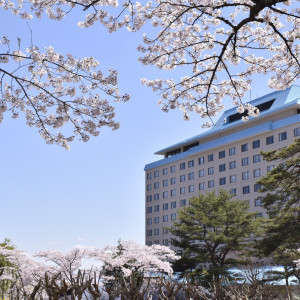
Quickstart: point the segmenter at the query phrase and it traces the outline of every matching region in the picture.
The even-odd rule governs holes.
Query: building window
[[[254,192],[258,192],[261,188],[261,185],[256,183],[254,185]]]
[[[253,170],[253,176],[254,178],[262,176],[261,175],[261,169],[260,168],[258,169]]]
[[[166,192],[163,192],[163,196],[164,200],[166,198],[168,198],[168,191],[164,191]]]
[[[176,207],[176,201],[172,201],[174,202],[171,202],[171,209],[175,209]]]
[[[188,168],[195,166],[194,165],[194,160],[190,160],[189,162],[188,160]]]
[[[205,163],[205,158],[204,157],[200,157],[199,159],[198,157],[198,164],[200,165]]]
[[[181,187],[183,188],[180,188],[180,194],[185,194],[185,187]]]
[[[159,205],[155,205],[154,208],[154,212],[159,212]]]
[[[214,157],[213,154],[209,154],[208,157],[208,162],[214,161],[213,160]]]
[[[154,200],[159,200],[159,193],[155,193],[157,194],[154,194]]]
[[[229,169],[233,169],[236,168],[236,161],[233,161],[229,162]]]
[[[208,175],[210,175],[214,174],[214,167],[210,167],[209,169],[208,167]]]
[[[223,150],[219,152],[219,159],[224,158],[225,158],[226,155],[225,150]]]
[[[168,234],[169,231],[167,230],[169,229],[163,228],[163,234]]]
[[[152,213],[152,207],[147,207],[147,213]]]
[[[151,246],[152,245],[152,241],[147,241],[147,246]]]
[[[267,167],[267,172],[271,172],[275,167],[274,165],[271,165]]]
[[[300,127],[296,128],[294,130],[294,137],[300,136]]]
[[[151,225],[152,223],[152,218],[147,218],[147,225]]]
[[[194,172],[192,172],[188,174],[188,180],[193,180],[194,178]]]
[[[168,179],[164,179],[166,180],[163,180],[163,187],[169,186],[168,185]]]
[[[253,149],[261,147],[260,146],[260,140],[256,140],[252,142],[252,145]]]
[[[223,177],[219,179],[219,185],[225,185],[226,183],[226,177]]]
[[[250,192],[250,186],[249,185],[247,186],[243,186],[243,194],[249,194]]]
[[[147,198],[147,202],[151,202],[152,200],[152,195],[148,195]]]
[[[184,170],[185,168],[185,163],[180,163],[180,170]]]
[[[168,168],[164,168],[163,171],[163,175],[167,175],[168,173]]]
[[[154,231],[154,235],[159,235],[159,228],[155,228]]]
[[[219,172],[227,171],[226,170],[226,164],[223,164],[219,165]]]
[[[184,182],[185,180],[185,175],[181,175],[180,178],[180,182]]]
[[[244,152],[248,151],[248,143],[244,144],[242,144],[241,147],[241,152]]]
[[[203,168],[202,170],[199,170],[199,177],[204,177],[205,176],[205,172]]]
[[[147,173],[147,178],[148,180],[152,178],[152,173]]]
[[[236,195],[237,191],[237,189],[235,188],[231,189],[230,190],[230,194],[232,195]]]
[[[261,213],[256,213],[255,217],[258,218],[262,218],[262,213],[260,212]]]
[[[176,189],[171,190],[171,194],[170,192],[171,196],[172,197],[176,196]]]
[[[194,185],[191,185],[188,187],[189,193],[194,192]]]
[[[159,187],[159,182],[155,182],[154,185],[154,189],[158,189]]]
[[[171,186],[172,185],[176,184],[176,177],[174,177],[170,179]]]
[[[201,183],[199,183],[199,190],[204,190],[205,188],[205,183],[203,182]]]
[[[172,214],[171,215],[171,220],[174,221],[176,220],[176,213]]]
[[[176,171],[176,166],[175,165],[170,167],[170,172],[173,173]]]
[[[181,201],[180,199],[180,207],[186,206],[186,199],[182,199]]]
[[[169,246],[169,242],[168,239],[163,239],[163,245],[165,246]]]
[[[230,178],[230,183],[232,183],[236,182],[237,178],[236,175],[231,175]]]
[[[208,180],[208,188],[213,188],[214,186],[214,180],[210,180],[209,182]]]
[[[153,190],[152,189],[152,184],[148,184],[147,187],[147,191]]]
[[[255,199],[255,207],[260,207],[262,203],[262,198],[259,198]]]
[[[168,215],[163,215],[163,222],[168,222]]]
[[[249,164],[249,157],[245,157],[247,158],[243,158],[242,161],[242,166],[250,165]]]
[[[235,155],[236,151],[236,147],[231,147],[233,148],[229,148],[229,156]]]
[[[159,217],[157,216],[158,217],[154,217],[154,224],[158,224],[159,222]]]
[[[283,133],[279,133],[279,141],[282,141],[287,139],[287,132],[281,132]]]
[[[242,180],[246,180],[249,179],[249,171],[245,171],[247,172],[243,172],[242,175]]]
[[[154,178],[160,177],[159,176],[159,170],[155,171],[154,172]]]
[[[257,154],[259,155],[254,155],[253,158],[253,163],[257,163],[261,161],[261,155]]]
[[[274,136],[273,135],[271,136],[266,137],[266,145],[273,144],[274,142]]]
[[[163,210],[168,210],[168,203],[164,203],[163,206]]]
[[[152,230],[150,229],[151,230],[147,230],[147,236],[152,236]]]

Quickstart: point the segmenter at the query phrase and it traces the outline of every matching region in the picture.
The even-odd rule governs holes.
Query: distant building
[[[260,117],[251,119],[247,122],[242,122],[242,115],[236,112],[236,108],[226,110],[214,127],[204,133],[198,135],[161,150],[154,154],[164,155],[164,159],[145,165],[146,208],[145,217],[146,226],[145,237],[146,245],[158,244],[169,245],[170,233],[163,227],[170,227],[177,216],[177,209],[189,204],[189,198],[200,193],[213,190],[217,191],[222,188],[237,196],[240,200],[249,199],[250,210],[257,212],[258,216],[267,217],[266,212],[261,206],[261,199],[258,191],[260,186],[255,182],[274,167],[274,162],[265,162],[260,155],[260,151],[268,151],[285,147],[292,143],[296,137],[300,137],[300,87],[294,86],[285,90],[272,93],[249,102],[260,109]]]

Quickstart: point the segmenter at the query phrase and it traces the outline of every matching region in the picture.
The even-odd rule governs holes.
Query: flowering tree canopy
[[[223,109],[222,99],[227,96],[231,97],[240,114],[247,110],[248,114],[243,120],[259,115],[259,110],[242,102],[243,95],[250,89],[251,80],[254,74],[270,74],[269,87],[277,89],[283,89],[289,86],[299,77],[300,71],[300,9],[295,7],[292,0],[199,0],[158,0],[144,4],[137,2],[125,1],[116,15],[111,15],[104,6],[116,7],[120,4],[115,0],[72,0],[54,1],[34,0],[25,1],[1,0],[0,6],[25,19],[31,19],[34,15],[40,19],[45,12],[50,19],[60,20],[76,6],[88,12],[86,19],[77,23],[81,27],[90,27],[98,20],[112,32],[124,26],[133,31],[139,30],[149,21],[154,28],[154,37],[144,36],[144,43],[137,48],[144,55],[138,60],[145,65],[151,65],[164,70],[173,70],[181,66],[186,75],[179,79],[156,80],[142,79],[142,83],[161,93],[160,105],[165,112],[177,108],[182,110],[184,119],[188,119],[191,112],[199,113],[202,118],[210,118]],[[97,67],[99,63],[93,58],[76,59],[71,55],[62,56],[49,46],[44,53],[33,45],[24,52],[19,49],[10,49],[9,40],[5,37],[1,41],[0,61],[4,67],[0,67],[1,81],[0,121],[4,112],[11,111],[13,117],[17,117],[20,111],[26,113],[27,125],[37,127],[47,143],[56,143],[68,148],[68,142],[72,141],[76,135],[86,142],[90,136],[98,135],[100,126],[108,126],[116,129],[119,125],[113,119],[115,110],[106,97],[119,101],[129,100],[129,95],[120,95],[117,85],[117,73],[112,69],[106,78]],[[53,133],[53,129],[60,128],[67,122],[73,125],[73,134],[68,136],[61,133]],[[203,125],[212,126],[212,120]]]
[[[10,288],[7,292],[15,299],[33,299],[37,295],[42,295],[46,293],[47,295],[62,294],[74,291],[79,298],[85,292],[96,295],[100,293],[99,286],[107,280],[106,272],[115,268],[120,269],[123,278],[131,277],[132,271],[137,271],[143,276],[149,274],[158,276],[164,273],[172,274],[173,270],[169,262],[179,259],[172,250],[167,247],[158,245],[148,246],[140,245],[132,241],[121,241],[117,247],[107,246],[102,249],[92,249],[76,248],[66,253],[55,250],[48,250],[39,252],[32,257],[23,251],[16,249],[10,249],[0,246],[0,256],[4,257],[10,264],[6,266],[0,267],[0,284],[3,280],[10,282]],[[24,295],[19,298],[15,295]],[[93,265],[87,264],[93,261]]]
[[[173,273],[170,262],[178,259],[173,250],[165,246],[159,245],[152,245],[151,247],[138,244],[132,241],[120,241],[118,246],[107,246],[102,249],[95,249],[88,252],[89,257],[104,262],[106,270],[112,270],[116,268],[121,268],[125,276],[130,276],[133,271],[138,271],[144,273],[150,273],[154,274],[160,272],[171,274]]]
[[[78,23],[82,27],[88,27],[98,20],[106,26],[112,32],[123,26],[133,31],[138,30],[149,20],[154,28],[158,28],[156,35],[152,37],[144,34],[144,44],[137,48],[144,55],[138,60],[145,65],[151,65],[164,70],[172,70],[182,66],[182,72],[187,72],[186,76],[178,80],[170,79],[166,80],[160,79],[150,80],[142,78],[142,83],[161,93],[159,103],[164,111],[177,108],[182,109],[185,119],[189,119],[189,112],[199,113],[203,118],[215,116],[223,108],[222,99],[226,96],[230,97],[240,113],[248,110],[248,117],[243,117],[244,121],[259,115],[258,109],[242,102],[243,95],[249,90],[253,74],[270,74],[269,87],[277,89],[284,89],[292,84],[300,76],[300,52],[299,39],[300,9],[293,6],[293,1],[275,0],[217,0],[211,1],[203,0],[199,1],[187,0],[158,0],[154,2],[150,1],[144,5],[138,2],[134,4],[130,1],[123,3],[122,12],[115,17],[109,15],[101,9],[102,1],[93,1],[83,4],[86,9],[93,7],[93,12],[87,16],[85,21]],[[213,123],[209,122],[203,126],[209,126]]]
[[[26,113],[27,125],[37,127],[42,137],[50,144],[55,143],[69,149],[68,143],[72,141],[76,135],[83,141],[88,141],[90,136],[98,136],[101,126],[108,126],[116,129],[120,126],[114,119],[114,108],[105,97],[111,98],[116,102],[129,100],[129,95],[121,95],[117,87],[117,71],[110,69],[107,77],[98,68],[99,62],[91,57],[76,59],[70,53],[65,56],[58,53],[51,47],[46,48],[45,53],[41,52],[38,47],[32,46],[24,53],[19,50],[10,51],[10,41],[5,37],[0,40],[0,60],[1,65],[0,70],[1,77],[0,82],[1,89],[0,112],[0,123],[3,119],[3,113],[10,111],[13,118],[17,118],[20,112]],[[61,132],[53,133],[68,122],[73,125],[73,134],[67,136]],[[3,64],[7,64],[7,68],[3,68]]]

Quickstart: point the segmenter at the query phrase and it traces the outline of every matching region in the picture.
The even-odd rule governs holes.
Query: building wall
[[[275,163],[263,161],[259,155],[260,151],[268,151],[285,147],[295,140],[295,129],[299,128],[296,135],[300,134],[300,116],[294,108],[280,114],[276,113],[272,116],[267,116],[257,121],[249,123],[248,127],[255,128],[246,135],[235,135],[240,129],[233,127],[226,133],[221,133],[225,140],[223,144],[215,146],[213,142],[210,147],[205,147],[201,152],[201,144],[193,153],[186,152],[183,158],[180,154],[168,159],[160,161],[158,165],[150,164],[146,169],[145,180],[146,190],[145,221],[146,225],[145,236],[146,245],[159,244],[169,245],[170,233],[162,228],[172,226],[172,219],[177,218],[177,210],[183,206],[188,205],[190,197],[209,191],[223,189],[235,194],[238,199],[249,200],[250,210],[257,212],[259,216],[267,217],[265,210],[261,207],[259,198],[263,195],[254,189],[258,187],[255,182],[267,173]],[[272,122],[273,126],[269,126],[267,130],[260,130],[266,122]],[[266,138],[273,136],[273,143],[267,144]],[[208,155],[213,155],[213,161],[208,161]],[[248,164],[243,165],[242,161],[246,161],[248,157]],[[208,173],[209,168],[213,168],[213,173]],[[209,182],[215,185],[209,187]],[[242,130],[246,125],[242,124]],[[221,155],[225,153],[225,158]]]

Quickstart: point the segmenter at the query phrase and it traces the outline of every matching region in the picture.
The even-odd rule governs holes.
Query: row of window
[[[287,139],[287,133],[286,131],[278,134],[278,141],[283,141]],[[274,143],[275,142],[274,135],[273,135],[266,137],[266,145],[269,145]],[[252,149],[256,149],[260,147],[261,143],[260,139],[259,139],[252,142]],[[249,150],[249,143],[246,143],[241,145],[241,152],[245,152]],[[236,153],[236,147],[232,147],[228,149],[229,156],[235,155]],[[225,158],[226,156],[226,150],[221,150],[223,151],[219,151],[218,155],[219,159]],[[300,136],[300,127],[294,129],[294,137],[296,137]],[[205,157],[203,156],[198,158],[198,164],[200,165],[205,163]],[[194,160],[191,160],[187,162],[187,167],[189,168],[194,167]],[[214,154],[209,154],[207,157],[207,161],[210,162],[214,160]],[[186,163],[184,162],[179,165],[180,170],[184,170],[186,167]],[[170,172],[173,173],[177,170],[175,165],[170,167]],[[155,178],[159,177],[159,170],[155,170],[153,174]],[[168,168],[164,168],[163,171],[163,175],[169,174],[168,173]],[[152,177],[152,173],[147,173],[147,179],[151,179]]]
[[[154,244],[160,244],[160,241],[158,240],[154,240],[153,242],[151,241],[147,241],[147,246],[152,246]],[[171,245],[170,244],[168,239],[163,239],[162,244],[162,245],[167,246]]]
[[[152,184],[147,184],[147,191],[151,191],[153,186],[155,190],[159,188],[159,182],[155,182],[152,186]],[[258,155],[253,155],[253,163],[256,163],[261,162],[261,155],[257,154]],[[244,157],[241,162],[243,167],[249,165],[249,157]],[[235,169],[237,165],[236,166],[236,161],[232,161],[228,163],[229,169]],[[219,167],[219,172],[223,172],[226,171],[226,164],[220,164]],[[209,167],[207,170],[207,175],[211,175],[214,174],[214,167]],[[192,172],[187,174],[187,176],[188,180],[192,180],[195,178],[194,173],[195,172]],[[202,169],[198,171],[198,176],[200,177],[204,177],[205,175],[205,169]],[[254,169],[254,177],[259,177],[261,173],[260,169],[256,169],[255,171]],[[185,182],[186,180],[186,175],[184,174],[179,176],[180,182]],[[176,184],[176,177],[172,177],[174,178],[170,178],[170,185],[172,185]],[[163,180],[163,187],[169,186],[168,185],[168,179],[164,179],[166,180]],[[271,171],[274,166],[268,166],[267,172]]]
[[[257,163],[261,161],[261,155],[257,154],[253,156],[253,163]],[[246,157],[242,159],[242,166],[250,165],[249,164],[249,157]],[[236,161],[233,161],[229,162],[229,169],[233,169],[236,168]],[[219,172],[227,171],[226,170],[226,164],[220,164],[219,167]],[[208,167],[208,175],[213,174],[214,174],[214,167],[210,167],[209,169]],[[188,173],[188,178],[189,180],[194,179],[194,172],[190,172],[192,173]],[[200,165],[205,163],[204,157],[200,157],[199,159],[199,163]],[[177,183],[176,182],[176,178],[174,177],[170,179],[170,183],[173,184]],[[185,168],[185,163],[180,163],[180,170],[184,170]],[[185,180],[185,175],[181,175],[180,178],[180,182],[186,181]],[[199,173],[199,177],[204,176],[203,174],[204,170],[200,170]],[[147,185],[147,190],[152,190],[152,184]],[[154,184],[154,188],[159,188],[159,183],[157,182],[155,183]],[[163,186],[167,186],[167,179],[163,181]],[[147,176],[152,174],[153,173],[148,173],[146,177],[150,180],[151,176]],[[155,171],[154,174],[159,174],[159,171]],[[171,166],[174,167],[174,173],[175,171],[175,166]],[[194,161],[192,160],[193,161],[189,161],[189,163]],[[230,149],[236,149],[234,148],[236,147],[232,148]],[[158,175],[153,177],[158,177]],[[149,189],[148,188],[149,185]]]
[[[176,219],[176,213],[172,213],[174,214],[167,215],[163,215],[162,218],[162,222],[165,223],[170,221],[168,220],[175,221]],[[160,223],[160,216],[157,216],[153,218],[147,218],[146,223],[147,225],[158,224]],[[262,198],[260,197],[255,199],[254,200],[254,206],[256,207],[260,207],[262,204]],[[180,206],[185,206],[186,204],[186,200],[184,199],[182,200],[180,200]],[[168,203],[164,203],[166,204],[163,204],[163,210],[168,210],[169,206],[168,207]],[[172,209],[176,208],[176,201],[170,203]],[[184,201],[184,204],[182,204],[182,201]],[[152,211],[152,209],[149,209],[149,211]],[[248,189],[246,186],[245,188],[248,190]],[[158,210],[159,212],[159,208],[157,208]],[[165,233],[167,233],[166,231]]]
[[[151,218],[147,218],[147,225],[158,224],[160,223],[160,218],[158,215],[157,217]],[[174,213],[170,215],[170,218],[169,218],[169,215],[163,215],[162,222],[167,223],[165,222],[169,222],[169,219],[172,221],[175,221],[176,219],[176,213]]]
[[[156,205],[147,207],[147,213],[158,212],[160,211],[160,205],[158,204]],[[251,191],[250,186],[251,185],[247,185],[242,187],[242,194],[250,194]],[[257,183],[255,183],[253,187],[253,191],[258,193],[261,188],[261,185]],[[224,177],[219,179],[219,184],[221,185],[225,185],[226,183],[226,177]],[[213,188],[214,186],[214,180],[210,180],[212,181],[208,181],[208,188]],[[204,190],[205,188],[205,182],[201,182],[203,183],[199,183],[199,190]],[[174,201],[175,202],[171,202],[171,209],[176,208],[176,202]],[[163,210],[167,210],[168,208],[168,203],[164,203],[163,206]],[[236,188],[230,190],[230,194],[236,194]],[[182,206],[186,205],[186,203],[183,205],[184,204],[179,205]],[[168,192],[163,192],[166,193]]]
[[[148,229],[146,232],[146,234],[148,237],[154,235],[159,235],[160,233],[160,228],[156,228],[154,229]],[[163,227],[162,232],[163,234],[167,234],[169,233],[168,229],[164,228]],[[176,214],[175,214],[171,215],[171,216],[175,215],[174,220],[176,219]]]
[[[239,175],[234,174],[229,176],[229,182],[227,182],[227,178],[223,177],[219,178],[219,184],[220,186],[225,185],[228,183],[233,183],[237,182],[238,177],[237,176]],[[187,187],[181,187],[179,190],[179,194],[183,196],[187,192],[191,193],[195,191],[195,187],[194,185],[190,185]],[[176,195],[176,189],[173,189],[169,191],[164,191],[162,194],[163,199],[165,199],[169,197],[175,197]],[[246,180],[250,179],[250,171],[244,171],[246,172],[242,172],[242,180]],[[260,168],[253,170],[253,177],[256,178],[261,176],[261,168]],[[215,181],[214,179],[212,180],[208,180],[207,185],[207,188],[214,188],[215,186]],[[203,190],[206,188],[205,186],[205,182],[201,182],[200,184],[199,182],[199,190]],[[159,193],[157,193],[153,195],[154,200],[159,200],[160,198]],[[152,200],[152,195],[147,195],[147,202],[151,202]],[[273,166],[268,166],[268,172],[272,170],[275,167],[272,165]]]
[[[191,185],[186,188],[187,187],[181,187],[179,190],[180,195],[186,194],[187,190],[190,193],[195,191],[194,185]],[[246,172],[242,172],[242,180],[246,180],[250,179],[250,171],[244,171]],[[253,171],[253,177],[256,178],[261,176],[261,169],[259,168],[254,170]],[[229,183],[233,183],[237,182],[237,176],[238,175],[234,174],[229,176]],[[226,177],[223,177],[219,178],[219,184],[220,186],[224,185],[228,182],[227,181]],[[206,183],[208,188],[213,188],[215,185],[215,180],[210,180]],[[164,200],[165,199],[169,197],[169,191],[164,191],[162,195]],[[201,182],[200,184],[199,182],[199,190],[204,190],[205,188],[205,182]],[[170,196],[172,197],[176,196],[176,189],[174,189],[170,191]],[[159,200],[159,193],[157,193],[153,195],[154,196],[154,200]],[[151,202],[152,201],[152,195],[148,195],[147,198],[147,202]],[[272,170],[274,167],[273,165],[268,167],[268,172]]]
[[[261,175],[261,168],[260,168],[253,170],[253,176],[254,178],[262,176]],[[242,173],[242,178],[243,180],[251,178],[250,177],[250,173],[251,172],[247,171]],[[187,174],[187,179],[192,181],[195,177],[194,172],[192,172]],[[226,164],[223,164],[219,165],[219,172],[223,172],[226,171]],[[233,162],[229,162],[229,169],[235,169],[236,167],[236,161],[231,161]],[[205,169],[201,169],[198,172],[199,179],[201,177],[205,177]],[[214,174],[214,167],[209,167],[207,170],[207,175],[211,175]],[[254,163],[260,162],[260,156],[255,155],[253,158]],[[242,161],[243,166],[245,166],[249,164],[249,159],[245,158]],[[176,184],[176,177],[172,177],[174,178],[170,178],[170,185],[172,185]],[[180,175],[179,180],[180,178],[180,182],[185,182],[186,180],[186,175]],[[169,183],[169,179],[165,179],[164,181],[163,179],[163,187],[167,187]],[[153,185],[155,190],[159,188],[159,182],[155,182]],[[272,165],[267,167],[267,172],[270,172],[274,167],[274,165]],[[153,190],[152,189],[152,184],[148,184],[147,187],[147,191]],[[232,182],[236,182],[234,181],[229,181]]]

